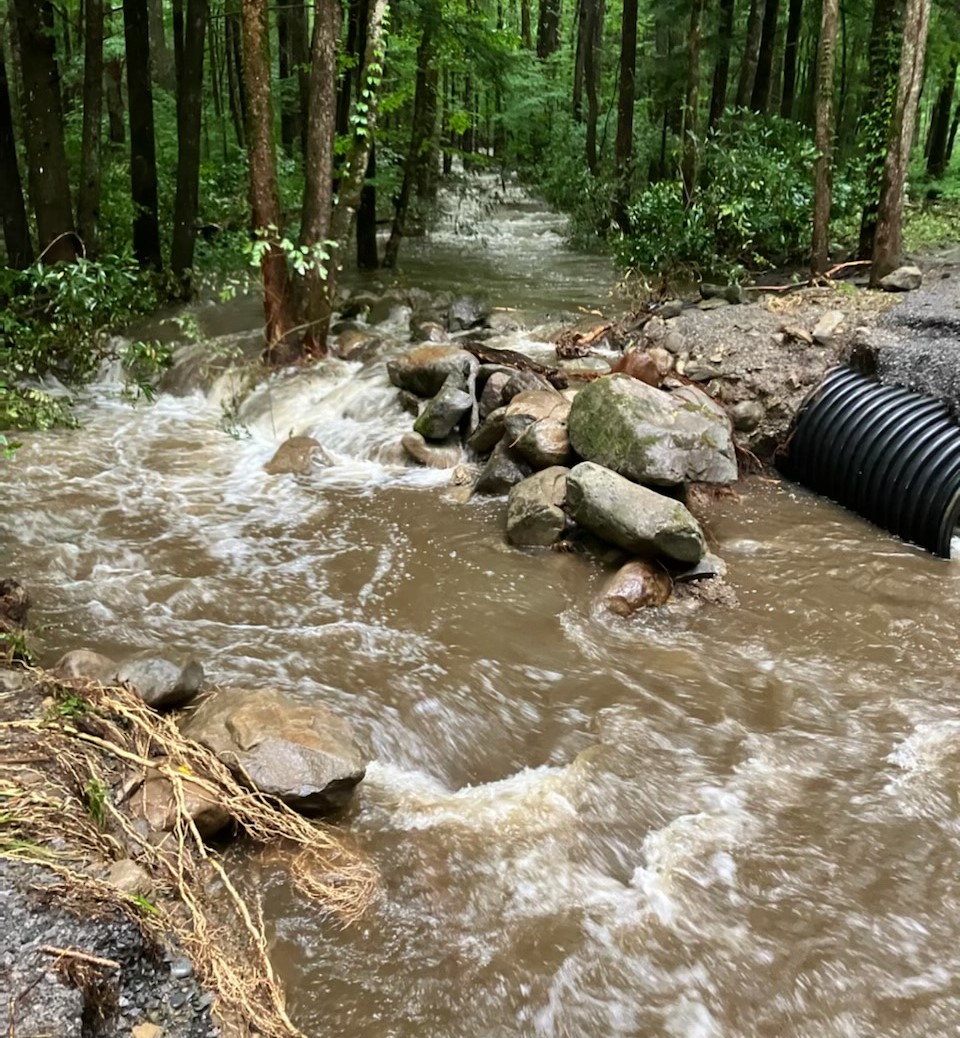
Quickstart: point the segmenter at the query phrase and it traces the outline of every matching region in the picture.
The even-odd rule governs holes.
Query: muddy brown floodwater
[[[85,406],[82,430],[26,436],[14,464],[3,466],[2,567],[31,585],[45,662],[82,643],[109,654],[136,651],[196,655],[224,683],[282,686],[350,717],[372,763],[345,824],[381,867],[384,894],[358,927],[342,933],[296,898],[269,861],[246,861],[248,885],[261,893],[293,1017],[308,1035],[347,1038],[571,1038],[955,1035],[960,1029],[960,717],[957,682],[960,563],[936,560],[795,487],[757,479],[744,483],[741,501],[719,504],[710,530],[740,597],[740,609],[660,609],[631,622],[599,622],[589,608],[604,573],[581,555],[510,550],[502,541],[503,501],[455,504],[442,496],[446,474],[402,467],[394,446],[409,424],[385,380],[382,360],[365,367],[338,361],[260,389],[240,415],[249,435],[236,441],[220,429],[222,390],[171,397],[132,410],[104,383]],[[336,463],[313,478],[271,477],[261,467],[290,429],[318,436]],[[542,263],[560,246],[544,236]]]

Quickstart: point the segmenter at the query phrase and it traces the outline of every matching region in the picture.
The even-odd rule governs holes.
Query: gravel
[[[92,914],[86,905],[81,917],[66,906],[62,886],[54,873],[42,867],[0,860],[0,995],[0,1034],[52,1038],[112,1038],[131,1035],[138,1025],[153,1024],[161,1031],[143,1030],[167,1038],[208,1038],[219,1033],[210,1016],[211,995],[199,988],[188,960],[152,949],[136,926],[120,913],[110,910]],[[75,968],[80,959],[62,958],[40,949],[45,945],[116,961],[120,969],[84,967],[90,980],[78,981]]]

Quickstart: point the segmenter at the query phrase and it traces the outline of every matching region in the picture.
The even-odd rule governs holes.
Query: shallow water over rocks
[[[936,560],[790,485],[755,478],[715,508],[709,547],[726,560],[742,606],[732,611],[674,604],[626,622],[595,617],[590,604],[609,572],[579,554],[513,550],[503,541],[504,499],[457,504],[443,496],[450,472],[406,466],[397,445],[412,424],[385,378],[383,358],[365,365],[340,361],[271,382],[243,405],[236,440],[222,429],[223,385],[131,409],[102,384],[86,406],[84,429],[27,436],[14,464],[3,467],[2,568],[30,584],[44,662],[82,643],[107,654],[194,655],[224,684],[280,687],[349,718],[372,762],[345,823],[382,869],[384,894],[359,927],[343,934],[294,898],[268,857],[236,863],[262,895],[293,1017],[307,1034],[369,1038],[607,1038],[611,1036],[921,1036],[955,1034],[960,1023],[959,715],[956,681],[960,564]],[[491,213],[485,262],[522,290],[530,255],[510,235],[517,205],[542,224],[557,219],[523,200]],[[562,252],[557,230],[538,256],[551,266],[552,299],[531,298],[530,311],[575,308],[581,294],[593,260]],[[268,475],[262,468],[289,432],[316,437],[334,462],[306,477]],[[447,228],[434,239],[432,265],[454,270],[461,240]],[[501,343],[519,349],[536,337],[516,332]]]

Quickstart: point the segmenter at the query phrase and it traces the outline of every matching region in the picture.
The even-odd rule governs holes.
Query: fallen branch
[[[482,343],[469,341],[461,344],[463,349],[475,356],[481,363],[499,365],[537,374],[545,378],[557,389],[567,388],[569,381],[568,376],[560,370],[543,365],[516,351],[491,347]]]
[[[87,964],[113,969],[120,969],[120,963],[111,959],[106,959],[73,949],[58,947],[50,945],[41,945],[38,950],[46,954],[53,955],[58,958],[71,958]]]

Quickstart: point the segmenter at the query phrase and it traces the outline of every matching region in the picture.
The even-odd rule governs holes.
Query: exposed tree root
[[[0,856],[44,865],[60,875],[65,896],[87,910],[96,905],[120,907],[157,944],[167,943],[172,935],[192,961],[200,981],[217,996],[219,1016],[239,1034],[246,1023],[268,1038],[301,1035],[286,1013],[283,991],[270,961],[260,904],[247,901],[231,880],[218,855],[206,846],[187,809],[187,797],[200,794],[222,807],[249,840],[277,845],[289,854],[293,886],[343,925],[357,919],[375,895],[378,877],[373,865],[331,828],[300,816],[277,800],[243,788],[210,751],[184,738],[170,718],[156,713],[126,689],[89,684],[65,686],[36,671],[35,694],[43,697],[48,709],[43,717],[0,721]],[[150,832],[128,810],[132,795],[149,776],[160,774],[169,782],[176,808],[169,833]],[[151,900],[122,892],[98,876],[106,862],[132,858],[150,877],[155,892]]]

